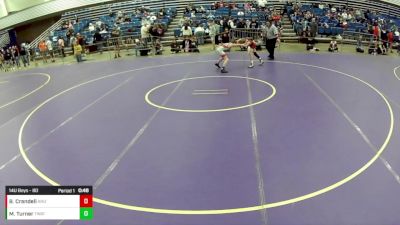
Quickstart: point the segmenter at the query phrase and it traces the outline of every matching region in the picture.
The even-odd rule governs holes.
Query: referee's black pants
[[[267,56],[271,59],[274,59],[274,55],[275,47],[277,39],[278,38],[274,38],[272,39],[267,39],[266,42],[266,48],[269,53],[269,56]]]

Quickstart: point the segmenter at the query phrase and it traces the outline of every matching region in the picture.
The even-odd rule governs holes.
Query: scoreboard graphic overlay
[[[6,186],[5,207],[5,216],[6,220],[93,220],[93,190],[92,186]]]

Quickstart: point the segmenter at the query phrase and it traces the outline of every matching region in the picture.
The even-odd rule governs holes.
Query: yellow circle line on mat
[[[276,94],[276,88],[271,84],[263,80],[258,79],[249,77],[233,76],[203,76],[201,77],[194,77],[177,80],[170,82],[162,84],[153,88],[149,91],[147,92],[145,96],[145,100],[149,105],[162,109],[171,111],[182,112],[198,113],[211,112],[219,112],[235,110],[241,109],[261,104],[269,100],[275,96]],[[269,96],[259,101],[249,104],[235,107],[231,107],[216,109],[185,109],[173,108],[160,105],[157,104],[151,101],[150,97],[151,93],[163,87],[171,84],[178,83],[184,81],[202,79],[206,79],[208,78],[232,78],[252,80],[259,82],[263,84],[272,88],[272,94]]]
[[[390,118],[390,124],[387,136],[384,142],[375,155],[363,166],[345,178],[331,185],[319,190],[312,192],[308,194],[281,201],[269,203],[261,205],[237,208],[221,209],[197,210],[168,209],[144,207],[124,204],[98,198],[94,198],[94,202],[113,207],[129,210],[153,213],[185,215],[201,215],[224,214],[240,213],[260,210],[287,205],[303,201],[323,194],[333,190],[354,179],[368,169],[382,154],[389,143],[393,133],[394,125],[394,116],[392,108],[389,102],[379,90],[369,83],[351,75],[332,69],[322,67],[313,65],[292,62],[278,61],[268,62],[271,63],[279,63],[296,65],[317,68],[337,73],[354,79],[364,84],[378,94],[385,102]],[[21,155],[31,170],[48,183],[54,186],[60,186],[60,184],[48,177],[33,164],[28,157],[23,146],[22,141],[23,131],[27,123],[34,113],[53,99],[71,90],[86,84],[99,80],[126,73],[165,66],[189,64],[198,63],[213,62],[213,60],[206,60],[208,61],[185,62],[152,66],[128,71],[120,72],[102,77],[82,83],[61,92],[48,99],[33,110],[27,117],[21,126],[19,133],[18,142]],[[247,61],[245,60],[230,60],[233,61]]]
[[[0,109],[4,108],[21,100],[22,100],[27,97],[33,94],[45,86],[50,82],[51,78],[49,74],[41,73],[31,73],[33,74],[23,75],[22,76],[39,75],[46,76],[47,78],[46,82],[45,82],[37,88],[30,92],[16,99],[5,104],[0,106]]]
[[[399,81],[400,79],[400,78],[398,74],[396,72],[397,69],[400,68],[400,66],[396,67],[395,67],[393,71],[395,76]]]

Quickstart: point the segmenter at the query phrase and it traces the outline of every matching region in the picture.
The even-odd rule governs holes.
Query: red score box
[[[93,196],[91,195],[80,195],[80,207],[83,208],[89,208],[93,207]]]

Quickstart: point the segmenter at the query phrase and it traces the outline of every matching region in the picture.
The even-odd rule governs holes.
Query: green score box
[[[80,208],[80,220],[92,220],[93,218],[93,208]]]

